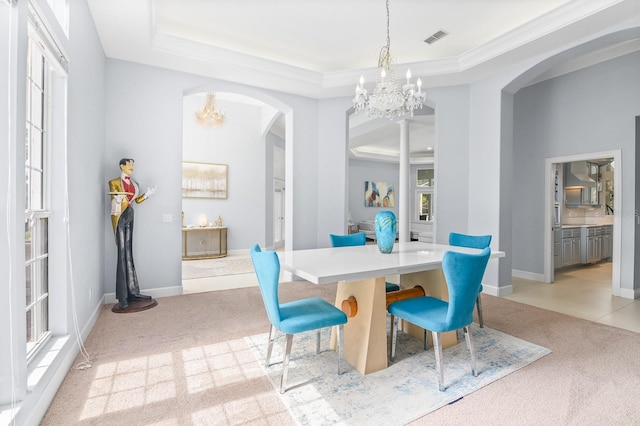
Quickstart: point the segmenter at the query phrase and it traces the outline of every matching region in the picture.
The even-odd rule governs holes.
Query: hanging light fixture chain
[[[386,0],[386,45],[382,47],[380,52],[379,59],[378,67],[387,70],[389,70],[392,64],[392,59],[390,49],[390,19],[389,4],[389,0]]]
[[[389,4],[389,0],[386,0],[386,37],[387,47],[390,52],[390,17]]]
[[[402,85],[394,72],[395,59],[391,56],[390,47],[390,0],[386,0],[386,45],[381,48],[379,56],[378,67],[380,71],[380,76],[371,95],[364,86],[364,77],[361,76],[355,90],[354,105],[356,112],[367,111],[368,117],[384,117],[388,118],[401,117],[407,115],[412,116],[415,109],[422,108],[425,98],[425,93],[421,91],[421,81],[418,77],[417,86],[410,82],[411,75],[408,69],[406,76],[406,84]]]

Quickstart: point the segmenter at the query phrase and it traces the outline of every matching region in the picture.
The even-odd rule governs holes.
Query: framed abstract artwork
[[[394,207],[395,203],[395,195],[393,187],[391,184],[384,182],[365,181],[365,189],[364,193],[365,199],[365,207]]]
[[[182,198],[202,198],[223,199],[227,199],[227,170],[228,166],[225,164],[217,164],[190,162],[182,162]]]

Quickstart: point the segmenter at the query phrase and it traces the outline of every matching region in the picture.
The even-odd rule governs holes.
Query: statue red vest
[[[130,202],[129,196],[124,196],[126,197],[122,197],[120,213],[111,215],[112,223],[113,228],[115,232],[119,219],[123,211],[129,206]],[[109,181],[109,192],[125,192],[122,181],[120,177],[118,177]],[[140,195],[136,196],[138,193],[138,187],[136,183],[130,178],[132,184],[134,188],[133,195],[130,196],[132,200],[139,204],[145,200],[144,195]]]

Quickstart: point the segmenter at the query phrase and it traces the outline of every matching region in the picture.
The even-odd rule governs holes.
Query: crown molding
[[[131,42],[127,48],[116,53],[115,38],[106,42],[105,51],[109,57],[156,66],[255,87],[318,99],[352,96],[355,86],[361,74],[372,85],[379,73],[375,63],[371,67],[327,72],[319,72],[178,37],[159,31],[155,23],[153,1],[146,12],[150,14],[146,25],[131,28],[123,33],[121,37],[142,36],[138,41]],[[448,85],[468,84],[486,76],[494,69],[548,54],[550,46],[560,49],[591,40],[629,17],[631,7],[639,7],[632,0],[575,0],[478,48],[455,57],[396,65],[399,71],[410,67],[413,75],[422,79],[424,88]],[[108,25],[106,20],[100,25]]]

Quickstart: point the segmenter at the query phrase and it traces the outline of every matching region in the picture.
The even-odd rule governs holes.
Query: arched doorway
[[[183,274],[183,288],[186,281],[231,275],[254,274],[247,254],[254,243],[273,249],[276,226],[274,205],[277,187],[280,196],[287,183],[286,166],[286,114],[263,100],[237,93],[219,92],[215,94],[215,108],[225,116],[224,122],[214,126],[203,125],[196,120],[196,112],[202,110],[207,102],[208,90],[193,90],[183,95],[183,131],[182,154],[183,173],[182,194],[183,226],[182,230]],[[184,169],[220,167],[225,173],[224,194],[217,196],[200,196],[184,189],[190,182],[185,178]],[[282,210],[278,212],[280,218],[286,216],[286,197],[280,197],[277,201]],[[281,238],[280,245],[284,246],[287,237],[286,228],[278,233]],[[252,286],[255,281],[255,277],[246,277]],[[197,287],[202,288],[203,281]],[[247,286],[241,282],[238,286]]]
[[[346,152],[347,211],[344,216],[351,219],[356,226],[363,222],[371,222],[379,209],[367,207],[364,202],[364,182],[369,179],[380,179],[392,185],[397,197],[409,197],[409,210],[410,234],[412,239],[418,239],[418,234],[422,233],[432,238],[435,221],[432,215],[419,214],[422,195],[428,191],[430,200],[434,200],[435,188],[431,185],[436,180],[430,179],[428,188],[420,188],[418,182],[418,170],[428,170],[434,174],[436,153],[435,110],[431,105],[426,105],[421,109],[416,110],[413,116],[396,120],[382,119],[369,119],[365,113],[355,115],[351,109],[348,114]],[[401,119],[407,121],[409,144],[409,181],[407,194],[400,194],[400,128],[398,124]],[[396,202],[391,209],[398,215],[399,209]]]

